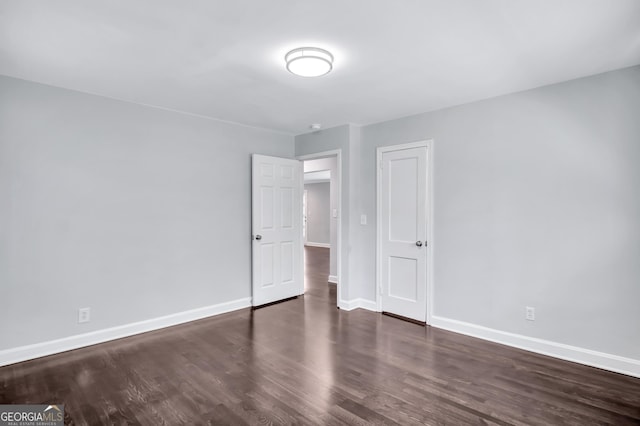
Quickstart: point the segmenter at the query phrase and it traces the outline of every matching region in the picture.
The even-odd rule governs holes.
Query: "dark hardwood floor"
[[[0,368],[0,403],[64,403],[69,424],[142,424],[146,425],[215,424],[452,424],[545,425],[640,424],[640,380],[507,347],[434,328],[424,327],[364,310],[344,312],[335,308],[335,286],[327,285],[328,249],[306,248],[306,296],[254,311],[247,309],[183,325],[10,366]]]

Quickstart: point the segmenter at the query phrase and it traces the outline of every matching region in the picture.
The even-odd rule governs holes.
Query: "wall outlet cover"
[[[90,308],[80,308],[78,311],[78,323],[86,323],[90,321]]]
[[[535,308],[533,307],[526,307],[525,318],[529,321],[534,321],[535,319]]]

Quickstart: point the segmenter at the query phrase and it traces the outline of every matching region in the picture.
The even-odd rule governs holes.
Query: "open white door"
[[[252,160],[252,303],[254,307],[304,294],[302,247],[302,169],[300,161],[254,154]]]
[[[389,147],[383,151],[379,150],[380,166],[378,183],[379,187],[378,199],[380,216],[379,231],[379,278],[381,294],[381,310],[422,322],[426,322],[427,293],[427,146],[421,146],[406,149]]]

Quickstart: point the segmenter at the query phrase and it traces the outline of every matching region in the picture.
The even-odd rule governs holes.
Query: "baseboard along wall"
[[[249,307],[251,306],[251,297],[195,309],[152,319],[54,340],[0,351],[0,367],[41,357],[106,342],[213,316]],[[640,378],[640,360],[629,358],[564,344],[502,331],[439,316],[432,316],[430,326],[529,351],[618,373]],[[360,308],[376,312],[378,309],[375,301],[358,298],[347,301],[341,300],[339,304],[340,309],[348,311]]]
[[[151,319],[100,330],[45,342],[3,350],[0,350],[0,366],[3,366],[71,350],[106,342],[113,340],[160,329],[229,312],[249,307],[251,306],[251,297],[236,300]]]
[[[431,316],[431,326],[501,344],[561,359],[640,378],[640,360],[629,358],[564,344],[493,329],[474,324],[437,316]]]
[[[550,341],[502,331],[474,324],[438,316],[432,316],[430,325],[434,327],[521,349],[540,354],[614,372],[640,378],[640,360],[620,356]],[[348,311],[360,308],[372,311],[378,311],[376,302],[361,298],[346,301],[342,301],[339,307],[344,310]]]

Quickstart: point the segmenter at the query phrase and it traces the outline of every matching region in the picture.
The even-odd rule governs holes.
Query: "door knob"
[[[416,244],[416,246],[420,247],[424,244],[420,241],[417,241]]]
[[[255,236],[256,241],[257,240],[261,240],[262,238],[262,236],[258,234],[258,235]]]

